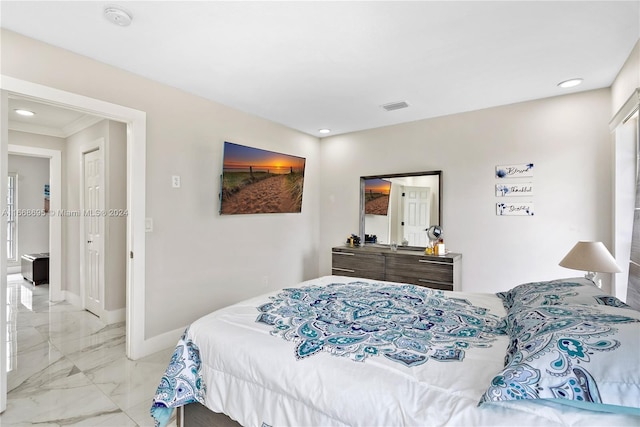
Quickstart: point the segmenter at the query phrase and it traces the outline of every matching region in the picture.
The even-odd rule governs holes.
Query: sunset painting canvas
[[[380,215],[387,215],[388,213],[390,191],[391,189],[391,182],[383,179],[367,179],[365,182],[365,214]]]
[[[220,199],[221,203],[220,214],[292,213],[301,213],[305,162],[305,158],[259,149],[228,142],[224,142],[222,185]]]

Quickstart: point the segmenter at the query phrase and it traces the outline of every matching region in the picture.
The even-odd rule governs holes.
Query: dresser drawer
[[[332,252],[332,274],[338,275],[367,278],[375,280],[384,280],[385,264],[385,258],[382,254],[363,253],[346,249],[334,249]]]
[[[429,279],[410,277],[405,276],[401,275],[393,275],[387,274],[385,278],[386,281],[391,281],[396,282],[416,285],[440,290],[450,291],[454,291],[454,283],[445,283],[433,281]]]
[[[453,290],[454,278],[454,266],[451,258],[426,257],[411,255],[399,255],[387,257],[386,262],[386,280],[393,281],[397,281],[415,284],[443,290]]]
[[[445,256],[426,256],[423,251],[409,250],[403,250],[391,251],[389,248],[365,245],[364,247],[348,247],[340,246],[332,248],[332,274],[346,276],[413,284],[426,287],[443,290],[461,290],[461,254],[450,253]]]

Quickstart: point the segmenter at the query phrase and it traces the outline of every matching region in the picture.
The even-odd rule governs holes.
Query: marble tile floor
[[[171,356],[172,347],[134,362],[125,356],[125,323],[105,325],[97,317],[66,302],[52,303],[48,302],[48,285],[34,285],[16,274],[8,276],[7,298],[8,304],[8,347],[7,410],[0,415],[0,426],[93,426],[108,427],[153,426],[153,420],[149,414],[152,398]],[[176,426],[175,414],[170,426]]]

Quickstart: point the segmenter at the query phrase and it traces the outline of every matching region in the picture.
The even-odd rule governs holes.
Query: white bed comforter
[[[187,329],[186,336],[198,347],[202,363],[201,377],[206,389],[204,404],[211,410],[224,413],[244,426],[412,426],[590,426],[638,425],[639,418],[586,411],[544,402],[518,402],[477,405],[494,376],[503,368],[508,336],[498,335],[485,347],[465,348],[463,361],[441,361],[430,358],[418,366],[407,366],[379,355],[368,357],[363,361],[356,361],[324,351],[299,359],[295,357],[296,343],[271,334],[273,327],[256,321],[259,314],[258,307],[268,302],[274,293],[250,299],[214,312],[196,321]],[[506,313],[501,300],[492,294],[445,292],[446,297],[465,299],[473,305],[486,308],[488,313],[501,317]],[[328,276],[302,283],[296,287],[354,282],[354,277]]]

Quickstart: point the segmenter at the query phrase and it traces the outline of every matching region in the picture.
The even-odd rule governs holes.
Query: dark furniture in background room
[[[49,253],[39,253],[35,254],[26,254],[21,257],[21,271],[23,278],[30,281],[35,285],[43,284],[49,282]]]

